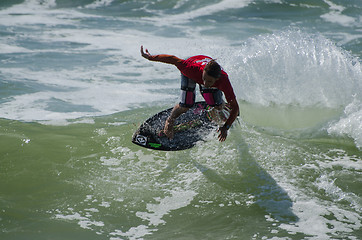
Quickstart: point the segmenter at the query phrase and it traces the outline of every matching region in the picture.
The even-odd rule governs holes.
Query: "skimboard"
[[[206,102],[198,102],[185,113],[178,117],[174,124],[174,139],[169,139],[164,135],[163,130],[165,123],[173,108],[166,109],[156,114],[148,119],[137,129],[132,138],[132,142],[140,146],[151,149],[167,151],[175,151],[188,149],[193,147],[198,141],[203,140],[206,135],[224,123],[227,119],[230,113],[230,107],[227,105],[220,111],[207,105]]]

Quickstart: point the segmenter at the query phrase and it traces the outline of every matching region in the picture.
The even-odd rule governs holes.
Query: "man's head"
[[[221,74],[221,68],[219,64],[214,60],[210,60],[212,61],[208,62],[203,71],[202,77],[204,82],[205,87],[210,87],[220,78]]]

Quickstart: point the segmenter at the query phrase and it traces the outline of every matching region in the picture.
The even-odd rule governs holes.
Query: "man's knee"
[[[219,107],[219,105],[222,109],[223,100],[222,96],[222,92],[218,89],[214,88],[205,88],[201,86],[200,87],[200,91],[207,104],[214,107]]]

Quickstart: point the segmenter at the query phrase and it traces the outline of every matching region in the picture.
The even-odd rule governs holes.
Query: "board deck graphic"
[[[143,147],[157,150],[174,151],[187,149],[192,147],[206,135],[215,128],[227,118],[230,109],[226,106],[224,110],[226,116],[221,118],[204,102],[197,102],[191,109],[177,118],[174,127],[174,139],[168,139],[163,132],[164,125],[173,108],[167,109],[156,114],[148,119],[137,129],[132,138],[132,142]]]

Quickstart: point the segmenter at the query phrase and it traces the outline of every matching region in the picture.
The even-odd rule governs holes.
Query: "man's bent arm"
[[[229,128],[233,123],[237,117],[239,113],[239,107],[238,103],[236,99],[233,100],[229,102],[231,110],[229,118],[227,120],[224,125],[225,127]]]
[[[229,102],[231,110],[229,118],[227,120],[223,126],[219,128],[218,133],[219,131],[219,135],[218,137],[219,141],[225,141],[226,139],[228,130],[233,122],[234,122],[239,113],[239,107],[236,99],[234,99]]]

